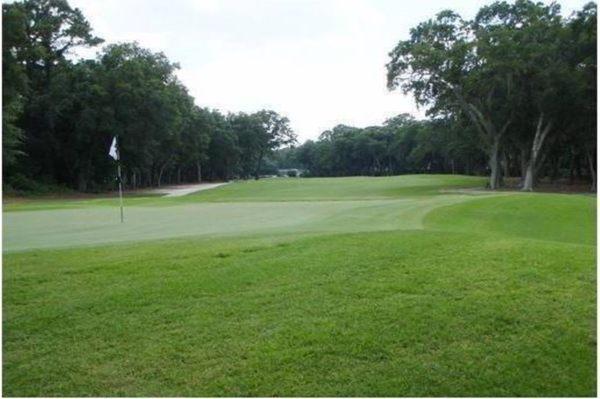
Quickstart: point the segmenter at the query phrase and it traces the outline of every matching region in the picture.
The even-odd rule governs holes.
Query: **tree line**
[[[106,153],[113,135],[119,135],[126,186],[131,188],[192,181],[256,177],[275,173],[278,168],[301,168],[309,176],[386,175],[408,173],[456,173],[488,175],[491,190],[502,186],[506,177],[519,177],[522,189],[531,191],[540,179],[586,179],[596,188],[596,3],[589,3],[572,15],[562,16],[559,5],[520,0],[512,3],[501,1],[482,7],[470,21],[451,11],[444,11],[412,28],[408,39],[400,41],[390,52],[387,67],[387,88],[413,95],[418,105],[426,109],[427,118],[419,121],[405,114],[388,119],[383,125],[361,128],[339,125],[298,146],[288,119],[268,109],[251,114],[229,113],[198,107],[174,73],[179,68],[161,53],[154,53],[131,42],[104,46],[95,59],[72,61],[67,55],[77,47],[96,47],[102,43],[79,10],[71,8],[66,0],[26,0],[3,5],[3,158],[4,182],[20,190],[40,184],[58,184],[84,191],[101,190],[114,186],[114,166]]]
[[[518,0],[514,3],[498,2],[482,7],[472,20],[465,20],[453,11],[443,11],[412,29],[409,39],[400,41],[391,52],[387,70],[388,87],[412,94],[419,105],[426,108],[429,119],[417,121],[404,114],[391,119],[382,126],[359,128],[341,125],[323,133],[317,141],[309,141],[298,147],[281,153],[283,164],[306,168],[308,174],[317,176],[376,175],[431,172],[444,173],[489,174],[489,188],[495,189],[504,184],[504,177],[520,176],[522,190],[531,190],[540,178],[588,179],[595,191],[596,180],[596,4],[590,3],[569,17],[563,17],[557,4],[546,5],[526,0]]]
[[[463,122],[447,119],[417,120],[407,114],[401,114],[386,121],[383,126],[374,126],[360,128],[344,125],[339,125],[322,133],[316,141],[309,140],[300,146],[277,151],[276,159],[280,167],[304,169],[304,176],[344,176],[363,175],[378,176],[414,173],[442,173],[485,174],[485,157],[478,146],[474,129]]]
[[[155,53],[134,43],[109,44],[103,47],[95,59],[71,60],[68,54],[78,47],[96,47],[104,41],[93,35],[91,26],[79,10],[70,6],[66,0],[26,0],[3,5],[3,162],[5,186],[28,191],[38,187],[59,185],[83,191],[103,190],[114,186],[115,168],[107,153],[113,136],[118,136],[125,186],[132,188],[202,180],[258,177],[264,167],[265,158],[274,149],[297,141],[288,119],[269,109],[253,113],[223,113],[198,106],[174,73],[180,67],[161,53]]]

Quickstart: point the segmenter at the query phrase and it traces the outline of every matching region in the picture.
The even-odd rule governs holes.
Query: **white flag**
[[[116,160],[119,160],[119,155],[117,147],[117,142],[116,135],[113,139],[109,152],[109,156]]]

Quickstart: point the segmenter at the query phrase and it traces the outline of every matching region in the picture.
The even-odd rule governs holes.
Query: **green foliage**
[[[10,181],[14,175],[24,174],[32,178],[43,180],[52,180],[58,183],[65,183],[65,180],[53,179],[52,173],[59,173],[55,160],[61,157],[60,139],[55,136],[59,134],[56,124],[61,111],[57,106],[58,101],[54,79],[56,70],[63,70],[69,63],[65,57],[72,48],[80,46],[95,46],[103,41],[92,34],[90,25],[79,10],[71,8],[65,0],[26,0],[3,5],[3,116],[3,127],[6,134],[3,144],[3,153],[6,158],[5,178]],[[58,95],[63,95],[64,91],[58,90]]]
[[[12,176],[11,180],[3,182],[3,189],[4,195],[32,196],[32,197],[48,195],[57,195],[73,192],[68,187],[47,183],[32,179],[20,174]]]
[[[560,8],[555,2],[548,6],[528,0],[517,0],[513,3],[495,2],[481,8],[473,20],[465,20],[452,11],[443,11],[411,30],[410,38],[399,42],[390,54],[388,69],[388,88],[393,89],[399,87],[406,93],[413,93],[417,103],[428,107],[428,115],[448,117],[453,114],[455,120],[468,118],[478,134],[477,140],[487,155],[490,172],[490,188],[496,188],[502,183],[502,174],[508,174],[512,168],[524,178],[524,188],[531,189],[535,176],[543,167],[550,144],[562,149],[566,140],[573,150],[582,145],[591,153],[595,147],[595,132],[591,121],[586,129],[579,128],[581,120],[595,121],[595,80],[583,78],[595,76],[596,42],[595,20],[596,6],[591,3],[575,16],[564,18],[560,15]],[[592,140],[571,139],[577,129],[581,131],[594,131]],[[589,179],[595,182],[595,162],[590,162]],[[570,156],[564,150],[561,159],[554,161],[565,162]]]
[[[23,131],[15,123],[22,111],[22,104],[16,99],[3,104],[2,133],[2,145],[3,167],[5,171],[8,170],[17,163],[19,156],[23,155],[21,148],[23,137]]]
[[[18,121],[23,112],[24,94],[27,89],[27,83],[24,66],[18,61],[18,55],[15,50],[23,45],[25,34],[25,27],[22,10],[3,3],[3,24],[2,28],[3,38],[2,64],[3,80],[2,98],[3,102],[2,115],[2,130],[3,134],[2,149],[4,176],[10,175],[19,158],[23,154],[22,150],[23,130],[18,125]]]
[[[466,173],[483,172],[485,168],[485,155],[479,147],[473,129],[451,118],[417,121],[404,114],[388,120],[383,126],[373,126],[362,129],[340,125],[322,134],[318,141],[308,141],[296,148],[286,148],[286,161],[307,170],[306,176],[389,175],[407,173]],[[279,167],[284,168],[282,159]]]
[[[3,150],[6,180],[10,180],[17,175],[87,191],[105,190],[114,187],[115,165],[106,155],[113,136],[119,136],[125,187],[130,188],[160,185],[165,182],[201,181],[203,173],[213,179],[225,179],[257,175],[265,156],[281,146],[293,143],[295,138],[287,119],[270,110],[265,110],[249,115],[225,115],[196,106],[193,99],[175,75],[178,65],[169,61],[163,53],[154,53],[134,43],[111,44],[104,47],[96,60],[69,61],[65,56],[72,48],[80,46],[95,46],[103,41],[91,34],[91,27],[80,11],[72,8],[63,0],[28,0],[3,5],[4,35],[3,56],[4,87]]]

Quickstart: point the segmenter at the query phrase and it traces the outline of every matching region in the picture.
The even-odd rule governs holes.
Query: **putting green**
[[[195,236],[202,237],[237,236],[279,234],[331,233],[416,229],[422,228],[423,217],[434,208],[462,202],[474,198],[467,195],[442,195],[424,198],[420,197],[394,200],[348,201],[320,201],[205,203],[153,207],[149,206],[127,206],[125,223],[121,224],[119,220],[119,210],[115,207],[97,207],[51,210],[8,212],[4,214],[3,235],[4,251],[15,251],[32,249],[69,247]]]
[[[481,185],[482,178],[467,176],[411,175],[378,178],[358,177],[330,179],[272,179],[236,183],[182,197],[168,198],[154,196],[129,198],[126,202],[126,223],[120,224],[116,199],[58,200],[16,202],[5,207],[3,229],[3,251],[11,251],[50,248],[59,248],[184,237],[211,237],[277,234],[335,233],[423,228],[422,219],[430,210],[472,199],[472,194],[441,194],[441,190],[456,187],[476,187]]]

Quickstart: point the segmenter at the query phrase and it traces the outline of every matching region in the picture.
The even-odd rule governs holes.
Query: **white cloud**
[[[215,14],[220,9],[220,5],[224,3],[218,0],[188,0],[189,4],[194,11],[203,13],[204,14]]]

